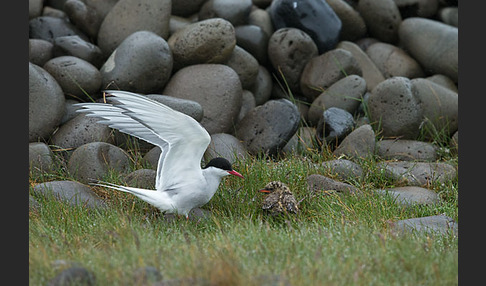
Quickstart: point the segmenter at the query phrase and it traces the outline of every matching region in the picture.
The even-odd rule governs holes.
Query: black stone
[[[326,142],[325,143],[337,146],[340,141],[348,134],[351,132],[355,124],[353,117],[350,113],[344,110],[339,108],[331,107],[323,112],[321,119],[320,119],[316,129],[316,133],[318,141],[322,143]]]

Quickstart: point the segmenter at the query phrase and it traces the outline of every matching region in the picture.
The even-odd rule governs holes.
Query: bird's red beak
[[[244,178],[241,174],[234,170],[230,170],[232,171],[228,171],[229,174],[234,175],[239,177]]]
[[[265,189],[261,189],[260,191],[259,189],[259,192],[266,193],[270,193],[270,191]]]

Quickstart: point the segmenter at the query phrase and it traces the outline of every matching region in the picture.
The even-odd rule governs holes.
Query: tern
[[[262,206],[263,210],[268,212],[272,215],[286,214],[291,213],[298,213],[299,210],[297,201],[287,185],[279,181],[272,181],[265,186],[264,189],[259,190],[259,192],[268,193],[268,195],[265,199]]]
[[[99,182],[92,184],[133,194],[148,203],[156,207],[164,213],[174,213],[188,217],[189,212],[194,208],[204,205],[211,199],[217,190],[222,178],[228,175],[233,175],[243,178],[241,174],[232,169],[231,162],[221,157],[211,159],[205,167],[201,169],[201,160],[206,149],[210,143],[210,135],[195,119],[143,95],[124,91],[106,90],[104,94],[106,99],[106,103],[79,103],[75,105],[80,108],[76,112],[84,112],[89,117],[99,118],[98,122],[150,143],[161,148],[162,151],[158,161],[155,184],[156,190],[152,190],[118,185],[105,182]]]

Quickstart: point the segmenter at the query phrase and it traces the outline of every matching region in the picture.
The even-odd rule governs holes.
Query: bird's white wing
[[[180,112],[176,111],[161,103],[150,99],[146,96],[130,92],[106,90],[107,98],[110,103],[81,103],[75,105],[83,108],[77,112],[86,112],[88,116],[101,118],[100,123],[105,124],[122,132],[144,140],[161,148],[162,152],[158,164],[156,180],[156,190],[169,190],[182,181],[184,177],[194,178],[200,175],[201,171],[200,165],[201,159],[210,141],[210,137],[207,131],[193,118]]]

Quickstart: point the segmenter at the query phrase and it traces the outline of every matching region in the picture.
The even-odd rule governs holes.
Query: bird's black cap
[[[216,157],[209,161],[207,165],[203,168],[205,169],[212,166],[227,171],[233,171],[231,163],[226,159],[221,157]]]

